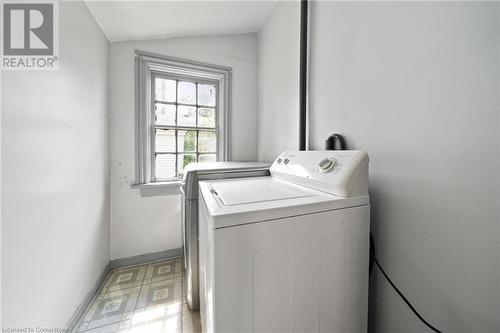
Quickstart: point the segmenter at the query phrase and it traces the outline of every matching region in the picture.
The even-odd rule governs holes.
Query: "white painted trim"
[[[169,182],[157,182],[142,184],[137,184],[131,185],[131,189],[139,189],[141,193],[141,197],[163,196],[166,195],[177,195],[182,193],[180,187],[182,182],[178,181],[173,181]]]

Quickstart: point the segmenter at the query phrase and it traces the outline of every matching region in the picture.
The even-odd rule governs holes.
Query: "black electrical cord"
[[[376,258],[375,253],[375,245],[373,237],[370,232],[369,265],[369,274],[371,275],[373,268],[374,264],[378,267],[381,272],[386,279],[393,288],[404,301],[415,315],[428,327],[434,332],[439,333],[443,332],[439,330],[426,321],[417,311],[414,307],[395,285],[385,272]],[[325,150],[345,150],[346,146],[345,141],[341,135],[337,134],[331,134],[325,142]]]
[[[420,320],[423,323],[434,332],[439,333],[443,332],[439,330],[426,321],[417,311],[414,307],[409,301],[396,286],[389,277],[383,269],[377,259],[375,255],[375,250],[373,237],[371,233],[370,234],[370,274],[373,268],[373,264],[375,264],[389,283],[398,294],[401,297],[411,310]]]

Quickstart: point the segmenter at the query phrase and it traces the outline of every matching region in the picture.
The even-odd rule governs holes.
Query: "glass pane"
[[[177,122],[178,126],[192,126],[192,127],[196,126],[196,107],[187,106],[179,105],[178,108],[178,115]]]
[[[176,159],[174,154],[157,154],[156,157],[155,172],[156,170],[155,178],[156,180],[169,179],[175,177],[175,163]]]
[[[216,102],[216,89],[214,85],[207,85],[199,84],[198,87],[198,104],[200,105],[211,106],[215,106]]]
[[[194,154],[179,154],[178,157],[178,175],[181,176],[183,175],[183,170],[185,166],[192,162],[196,162],[196,155]]]
[[[171,80],[160,78],[155,78],[155,99],[158,100],[171,102],[175,102],[176,100],[176,82],[175,80]]]
[[[156,129],[155,138],[155,152],[175,152],[175,130]]]
[[[215,121],[216,123],[215,116],[215,109],[211,108],[199,108],[198,111],[198,126],[201,127],[215,127]]]
[[[178,151],[181,152],[195,152],[196,150],[196,131],[192,131],[178,130],[178,136],[177,140],[178,144]]]
[[[216,136],[215,132],[211,131],[199,131],[198,143],[199,147],[199,152],[216,152]]]
[[[198,158],[198,161],[201,162],[216,162],[216,154],[200,154]]]
[[[155,106],[156,124],[163,125],[174,125],[175,127],[175,118],[176,106],[174,105],[169,105],[158,103],[156,103]]]
[[[189,82],[179,81],[178,86],[178,101],[179,103],[190,104],[196,104],[196,84],[191,82]]]

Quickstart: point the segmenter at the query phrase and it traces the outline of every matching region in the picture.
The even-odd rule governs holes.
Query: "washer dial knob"
[[[336,163],[335,159],[331,158],[325,158],[321,160],[318,165],[319,167],[319,171],[323,173],[325,173],[329,172],[333,170],[336,164]]]

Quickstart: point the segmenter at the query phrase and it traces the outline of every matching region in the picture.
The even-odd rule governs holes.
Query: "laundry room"
[[[223,1],[157,0],[34,0],[0,1],[1,45],[0,326],[2,332],[154,333],[235,332],[421,333],[427,332],[500,333],[500,1],[434,1],[227,0]]]

